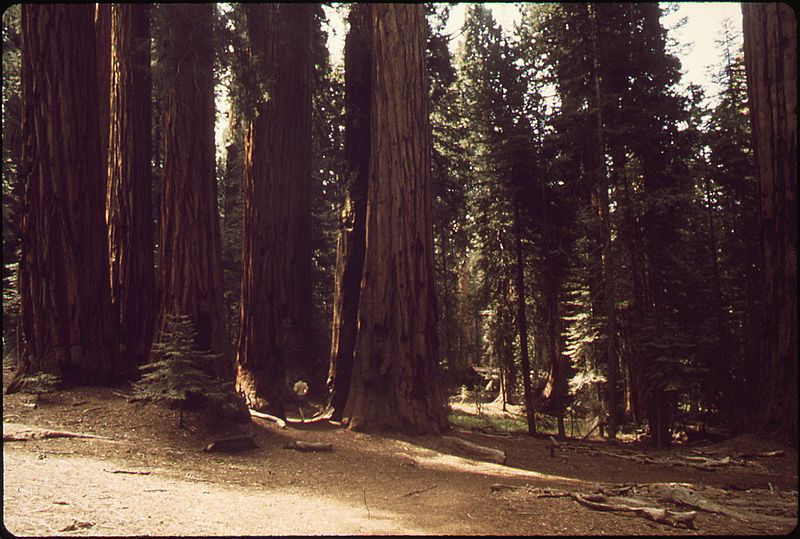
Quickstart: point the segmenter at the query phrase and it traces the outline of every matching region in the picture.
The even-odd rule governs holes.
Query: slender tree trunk
[[[760,219],[762,246],[763,327],[758,360],[761,366],[759,426],[764,431],[777,433],[796,446],[798,441],[797,418],[797,208],[797,68],[797,50],[796,15],[786,3],[743,3],[742,8],[747,79],[751,110],[752,133],[761,209]]]
[[[514,204],[514,212],[515,244],[516,268],[516,280],[515,284],[517,295],[517,323],[521,353],[521,374],[523,381],[523,389],[527,423],[529,435],[536,434],[536,425],[531,384],[531,368],[529,355],[525,298],[524,265],[524,259],[522,247],[521,215],[519,204]]]
[[[283,4],[261,5],[247,5],[248,29],[254,66],[263,75],[260,82],[269,97],[258,102],[245,139],[245,172],[244,176],[245,216],[241,315],[237,362],[238,367],[237,384],[253,406],[267,408],[279,416],[283,416],[283,401],[288,395],[286,374],[307,377],[306,369],[311,359],[311,254],[310,250],[311,106],[313,4]]]
[[[721,417],[729,418],[736,406],[732,392],[733,388],[728,365],[725,358],[729,358],[732,351],[730,345],[730,335],[723,300],[721,278],[719,268],[717,233],[713,206],[710,201],[711,195],[710,178],[705,178],[705,194],[706,192],[709,235],[709,245],[711,268],[711,300],[715,321],[717,336],[717,341],[715,349],[711,351],[708,391],[711,397],[711,403],[717,410],[717,414]]]
[[[597,41],[597,25],[594,7],[589,6],[592,25],[592,51],[593,73],[596,149],[594,178],[595,182],[595,193],[597,204],[599,231],[602,247],[602,275],[604,303],[603,308],[605,313],[607,349],[605,354],[608,378],[607,383],[608,435],[611,440],[616,438],[619,420],[618,405],[618,365],[616,340],[615,285],[613,273],[614,267],[609,210],[609,184],[605,161],[605,140],[602,113],[602,96],[598,62]]]
[[[212,35],[214,4],[164,4],[158,8],[163,11],[166,25],[161,62],[164,70],[165,102],[163,114],[164,162],[160,235],[160,289],[161,295],[158,334],[163,330],[167,315],[178,314],[190,316],[198,333],[197,348],[211,351],[221,356],[215,367],[216,374],[223,378],[232,378],[233,371],[223,312],[219,216],[217,208],[217,188],[215,169],[213,68],[214,55]]]
[[[22,8],[23,155],[19,173],[24,186],[21,257],[19,273],[22,323],[26,341],[18,372],[7,391],[19,390],[22,376],[38,372],[51,373],[76,382],[91,384],[108,382],[119,372],[118,333],[110,302],[107,242],[103,215],[105,187],[101,174],[100,133],[98,124],[97,75],[93,5],[25,4]]]
[[[439,372],[431,210],[431,141],[425,53],[426,25],[423,6],[419,4],[374,4],[371,9],[372,97],[370,111],[370,168],[366,223],[366,248],[359,303],[358,332],[353,364],[353,375],[344,415],[353,429],[391,428],[414,434],[439,433],[448,428]]]
[[[131,369],[145,362],[149,353],[155,323],[156,309],[152,207],[151,138],[151,101],[149,4],[113,4],[112,9],[112,65],[107,210],[110,260],[112,304],[119,320],[123,355]]]
[[[353,357],[356,342],[359,299],[366,244],[366,218],[370,147],[370,107],[372,60],[369,48],[371,41],[371,6],[367,4],[353,4],[349,14],[350,28],[345,43],[345,154],[348,176],[342,220],[337,246],[337,253],[330,367],[328,379],[328,405],[332,411],[332,419],[341,421],[350,387]]]

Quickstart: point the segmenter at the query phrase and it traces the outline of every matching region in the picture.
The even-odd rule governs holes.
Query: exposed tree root
[[[486,460],[500,464],[505,464],[506,460],[506,455],[504,451],[497,449],[476,444],[459,438],[448,436],[442,436],[441,441],[443,446],[456,451],[482,460]]]
[[[286,421],[276,416],[260,412],[253,409],[249,409],[250,415],[258,418],[273,421],[277,424],[279,428],[286,428]]]
[[[690,529],[694,529],[694,520],[697,514],[697,511],[679,512],[661,508],[641,506],[637,506],[621,503],[611,503],[605,496],[597,494],[583,495],[575,493],[574,497],[580,504],[595,510],[608,511],[631,512],[639,516],[664,524],[672,525],[676,527],[683,526]],[[632,499],[628,498],[625,501],[631,502]]]

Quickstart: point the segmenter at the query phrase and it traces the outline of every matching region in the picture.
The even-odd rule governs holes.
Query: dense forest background
[[[19,362],[13,391],[42,381],[41,372],[78,383],[106,383],[119,378],[171,381],[193,368],[168,353],[189,335],[197,353],[197,376],[179,378],[202,394],[232,383],[250,406],[281,416],[293,382],[302,379],[334,416],[356,426],[386,426],[418,433],[446,430],[446,394],[481,383],[473,367],[488,374],[502,403],[525,404],[529,433],[550,424],[563,437],[569,418],[599,418],[605,437],[646,426],[655,446],[669,444],[676,419],[699,422],[731,435],[757,429],[797,441],[796,340],[796,120],[773,100],[767,108],[790,126],[773,127],[780,142],[756,151],[775,156],[773,170],[757,167],[750,112],[757,86],[791,94],[797,72],[755,68],[759,58],[786,44],[757,37],[787,30],[772,11],[745,13],[745,54],[729,26],[719,37],[718,96],[707,96],[699,85],[680,89],[681,67],[657,3],[523,4],[521,23],[503,32],[485,5],[470,5],[465,16],[462,45],[454,56],[447,47],[448,4],[416,6],[339,5],[349,22],[344,68],[332,68],[321,5],[241,4],[10,7],[3,15],[3,356]],[[215,92],[228,97],[224,148],[214,148]],[[769,193],[784,197],[773,214],[763,208]],[[766,176],[789,180],[770,188]]]

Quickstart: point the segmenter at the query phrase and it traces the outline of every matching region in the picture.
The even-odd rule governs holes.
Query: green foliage
[[[525,417],[512,417],[491,415],[483,414],[478,416],[464,413],[451,413],[448,418],[451,426],[462,429],[473,430],[484,432],[492,432],[514,434],[523,434],[527,433],[527,425]]]
[[[205,405],[220,412],[233,419],[247,409],[242,397],[236,393],[231,383],[224,382],[212,375],[212,364],[220,359],[218,355],[206,351],[196,350],[195,345],[197,335],[190,317],[181,315],[168,315],[164,331],[160,342],[154,343],[152,356],[156,359],[140,368],[141,377],[133,386],[133,399],[154,402],[163,402],[182,409]]]

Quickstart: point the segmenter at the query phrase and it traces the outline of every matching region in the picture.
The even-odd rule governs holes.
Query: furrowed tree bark
[[[7,391],[17,391],[23,375],[41,372],[55,374],[73,382],[90,384],[107,383],[115,377],[118,367],[118,334],[110,303],[107,242],[103,215],[105,187],[101,174],[100,133],[98,122],[98,94],[93,5],[41,5],[27,4],[22,7],[23,152],[19,175],[24,186],[20,272],[21,313],[25,344],[18,371]]]
[[[245,199],[242,298],[237,364],[237,386],[248,397],[251,407],[267,409],[276,416],[284,417],[283,402],[288,396],[286,374],[302,375],[311,353],[311,254],[310,249],[311,103],[313,4],[247,5],[248,28],[254,68],[263,75],[258,85],[266,91],[258,102],[246,134],[244,186]]]
[[[214,58],[212,27],[214,4],[165,4],[158,9],[163,10],[166,23],[162,60],[165,69],[164,144],[164,162],[160,232],[160,268],[159,273],[161,298],[157,334],[163,330],[167,314],[179,314],[191,316],[198,335],[196,347],[222,355],[215,365],[215,374],[224,378],[232,378],[233,368],[223,314],[219,216],[217,209],[217,186],[215,176],[213,65]]]
[[[761,375],[758,425],[762,431],[777,433],[796,446],[798,441],[797,420],[797,191],[797,92],[797,45],[795,12],[786,4],[774,3],[742,3],[745,58],[756,171],[759,188],[762,253],[763,326],[758,359]]]
[[[371,26],[371,6],[367,4],[353,4],[349,14],[350,29],[345,40],[345,156],[348,173],[345,200],[337,246],[337,252],[330,366],[328,380],[328,393],[327,405],[331,410],[331,419],[341,421],[349,390],[352,373],[352,365],[357,333],[358,308],[366,242],[366,220],[370,141],[370,105],[372,58],[369,51]]]
[[[112,67],[108,175],[107,216],[110,260],[112,305],[119,319],[121,350],[130,369],[145,362],[149,353],[155,323],[156,309],[152,205],[151,149],[151,97],[149,4],[113,4],[112,9]]]
[[[439,374],[431,210],[431,142],[425,54],[426,24],[423,5],[417,4],[376,4],[371,7],[372,96],[370,110],[370,165],[366,223],[366,248],[359,303],[358,332],[353,364],[353,375],[344,415],[352,429],[393,429],[413,434],[442,433],[448,426]]]
[[[100,133],[101,169],[104,184],[108,181],[107,174],[110,122],[110,95],[111,73],[111,21],[112,3],[97,3],[95,9],[95,16],[94,20],[95,28],[98,90],[98,113]]]

